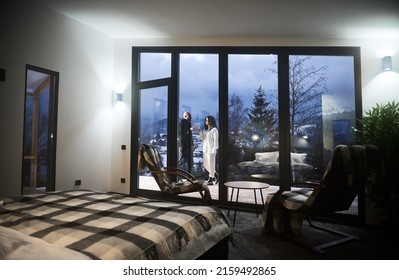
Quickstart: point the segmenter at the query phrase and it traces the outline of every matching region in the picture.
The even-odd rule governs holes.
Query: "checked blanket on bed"
[[[74,250],[94,259],[195,259],[221,240],[232,235],[228,220],[223,212],[216,207],[208,206],[193,206],[157,200],[152,200],[119,194],[86,190],[78,191],[59,191],[42,194],[30,195],[17,197],[0,207],[0,226],[34,238],[42,240],[51,245]]]

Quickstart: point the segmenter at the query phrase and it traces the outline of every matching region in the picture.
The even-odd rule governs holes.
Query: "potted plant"
[[[366,189],[366,194],[370,200],[375,203],[377,214],[389,217],[389,223],[398,225],[399,221],[399,104],[394,101],[386,104],[378,104],[370,110],[366,111],[364,116],[359,121],[361,125],[361,129],[357,135],[360,143],[377,145],[384,161],[384,170],[385,172],[383,181],[379,183],[370,183]]]

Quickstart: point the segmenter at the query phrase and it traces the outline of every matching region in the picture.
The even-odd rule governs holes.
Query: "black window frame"
[[[131,171],[130,194],[157,197],[163,195],[158,192],[138,189],[137,162],[139,141],[138,136],[140,110],[138,96],[138,91],[144,87],[150,87],[168,84],[170,90],[168,98],[177,102],[170,102],[168,109],[174,114],[168,121],[169,132],[174,139],[177,137],[176,121],[178,117],[177,103],[178,98],[179,58],[179,53],[188,53],[219,54],[219,121],[220,147],[228,147],[228,123],[227,119],[228,111],[228,54],[272,54],[277,55],[278,61],[279,129],[279,144],[280,158],[290,158],[290,148],[289,110],[289,90],[288,86],[289,72],[289,55],[305,55],[314,56],[318,55],[333,56],[352,56],[354,60],[355,98],[355,104],[356,126],[359,127],[359,120],[362,115],[361,74],[361,54],[360,47],[353,46],[321,47],[298,47],[276,46],[270,47],[266,46],[246,47],[227,46],[215,47],[190,47],[184,46],[169,47],[144,47],[132,47],[132,90],[131,159]],[[171,78],[143,82],[139,81],[140,52],[172,53]],[[284,188],[290,184],[290,161],[281,161],[280,166],[280,188]],[[176,141],[170,141],[168,148],[168,164],[175,165],[177,161],[176,154]],[[216,204],[222,206],[227,206],[227,189],[220,184],[219,189],[219,199]],[[226,181],[227,167],[220,164],[219,169],[221,183]],[[227,156],[227,149],[220,149],[219,162],[226,162]],[[180,197],[181,201],[197,201],[199,200],[184,197]],[[240,202],[240,207],[247,209],[251,206]]]

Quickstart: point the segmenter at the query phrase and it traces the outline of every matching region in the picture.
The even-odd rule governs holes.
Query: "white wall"
[[[112,134],[113,138],[112,144],[111,185],[112,190],[116,192],[129,193],[130,179],[130,158],[131,148],[130,146],[131,130],[131,60],[132,47],[123,44],[114,46],[114,86],[113,91],[115,92],[123,93],[123,102],[118,102],[114,101],[113,112]],[[126,150],[121,150],[121,145],[126,145]],[[121,178],[126,178],[126,183],[121,183]]]
[[[369,110],[377,104],[385,104],[394,101],[399,102],[399,38],[394,39],[386,39],[362,40],[362,87],[363,109],[365,111]],[[382,57],[387,56],[388,55],[392,56],[392,64],[393,68],[392,71],[382,71]]]
[[[25,75],[26,64],[32,65],[59,72],[58,139],[57,144],[56,189],[73,189],[75,179],[82,179],[81,188],[96,188],[106,190],[110,189],[110,179],[112,128],[112,92],[113,70],[113,40],[108,37],[85,26],[29,1],[23,5],[17,0],[2,8],[0,12],[1,33],[0,54],[0,68],[6,69],[6,82],[0,82],[0,131],[1,135],[0,156],[0,196],[21,194],[22,151]]]
[[[385,104],[386,102],[395,100],[399,103],[399,38],[381,40],[377,38],[357,39],[302,39],[294,38],[290,39],[274,38],[207,38],[199,39],[119,39],[115,40],[115,76],[122,80],[121,83],[126,86],[125,95],[130,95],[131,57],[131,50],[133,46],[359,46],[361,49],[361,70],[363,111],[367,111],[376,104]],[[129,98],[121,111],[114,115],[114,120],[113,139],[114,143],[124,143],[129,140],[130,134],[130,126],[129,115],[131,107]],[[124,154],[118,153],[113,153],[113,167],[115,163],[119,168],[113,172],[112,178],[113,186],[118,186],[118,190],[122,190],[128,193],[129,184],[118,184],[118,176],[128,176],[130,168],[129,157]],[[392,55],[393,71],[385,72],[382,71],[382,57],[387,55]],[[117,124],[121,128],[116,128]]]

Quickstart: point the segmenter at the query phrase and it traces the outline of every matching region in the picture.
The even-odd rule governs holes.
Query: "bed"
[[[87,190],[67,190],[40,194],[20,196],[3,200],[0,204],[0,259],[100,259],[115,260],[200,259],[227,259],[228,244],[232,239],[232,231],[228,219],[221,209],[213,206],[197,206],[131,196],[116,193]]]

